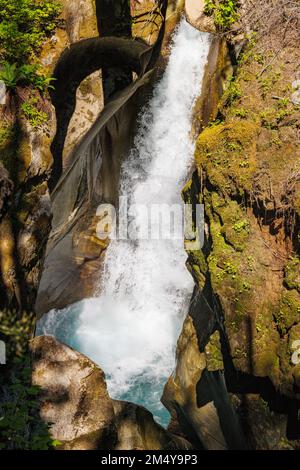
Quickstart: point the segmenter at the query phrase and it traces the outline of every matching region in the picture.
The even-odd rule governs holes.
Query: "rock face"
[[[113,405],[115,413],[117,430],[118,430],[118,442],[114,450],[167,450],[187,450],[192,449],[192,445],[185,439],[172,433],[167,431],[155,422],[152,415],[149,411],[142,407],[131,403],[113,400]]]
[[[114,424],[114,413],[113,406],[108,394],[103,372],[87,358],[67,347],[57,342],[54,338],[50,337],[36,337],[31,344],[31,349],[33,356],[33,372],[32,376],[33,384],[42,388],[42,403],[40,411],[41,418],[47,422],[52,423],[51,430],[53,437],[62,443],[61,448],[65,450],[69,449],[76,450],[107,449],[113,447],[117,437],[116,428]]]
[[[207,449],[211,445],[202,430],[208,425],[207,434],[212,433],[224,445],[220,429],[228,447],[233,449],[237,445],[236,436],[226,434],[229,428],[223,408],[230,405],[234,429],[242,428],[247,445],[256,449],[274,449],[299,448],[300,430],[299,411],[300,407],[299,368],[296,351],[299,338],[299,230],[300,226],[299,197],[300,184],[299,171],[299,110],[293,96],[299,58],[298,39],[294,29],[288,29],[286,23],[289,12],[284,10],[284,5],[278,0],[277,5],[269,9],[268,24],[258,19],[266,14],[264,2],[257,2],[255,14],[256,24],[252,23],[248,2],[242,2],[239,22],[228,36],[232,49],[240,53],[238,62],[234,60],[235,75],[228,82],[219,104],[210,117],[219,119],[203,130],[198,138],[195,156],[197,170],[183,191],[184,201],[191,203],[204,203],[206,241],[201,250],[188,251],[188,268],[196,281],[196,289],[188,317],[178,344],[176,375],[169,380],[162,399],[171,411],[173,417],[172,428],[179,425],[186,433],[193,427],[197,438]],[[217,410],[219,422],[215,419],[211,422],[201,416],[202,405],[212,401]],[[249,34],[252,28],[257,31],[250,43],[240,42],[243,31]],[[280,46],[281,53],[269,63],[267,58]],[[224,398],[224,404],[217,401],[218,395]]]
[[[6,98],[0,106],[0,160],[8,174],[8,178],[14,186],[14,191],[11,195],[10,208],[0,229],[3,234],[3,242],[0,247],[0,257],[2,261],[2,270],[0,278],[0,307],[32,310],[34,306],[48,236],[50,231],[52,215],[49,187],[54,188],[51,184],[57,159],[62,159],[62,168],[66,171],[72,163],[73,151],[95,123],[104,106],[101,73],[97,71],[85,77],[78,86],[70,121],[67,126],[65,143],[58,156],[53,143],[62,126],[61,122],[56,122],[55,112],[48,94],[43,96],[37,91],[19,87],[13,94],[8,92]],[[63,7],[59,24],[51,38],[46,41],[39,55],[41,64],[47,74],[52,75],[62,53],[72,45],[86,39],[98,37],[98,20],[95,0],[60,0]],[[96,272],[99,268],[103,246],[98,249],[98,241],[88,235],[93,234],[93,220],[85,226],[81,226],[81,233],[75,235],[80,241],[80,247],[88,245],[88,264],[85,279],[91,272]],[[40,126],[28,120],[22,111],[22,104],[33,98],[38,112],[42,113],[44,121]],[[90,282],[88,286],[81,284],[82,274],[80,270],[78,284],[82,286],[85,294],[90,295],[94,286]],[[150,5],[142,10],[147,12],[144,18],[147,24]],[[68,103],[64,102],[64,114],[67,114]],[[142,31],[136,31],[135,36],[139,37]],[[70,90],[73,84],[69,83],[66,88]],[[110,133],[106,138],[109,147]],[[81,249],[78,258],[82,261]],[[81,63],[76,69],[82,69]]]
[[[179,427],[188,438],[192,442],[199,448],[210,450],[243,449],[247,447],[240,424],[231,404],[227,393],[223,375],[219,372],[218,358],[222,358],[219,339],[216,335],[212,336],[210,341],[202,353],[200,351],[197,336],[192,317],[188,315],[183,326],[182,332],[177,345],[177,359],[175,372],[170,378],[165,387],[162,399],[163,404],[168,408],[172,416],[171,429]]]
[[[51,224],[51,205],[48,184],[53,162],[50,146],[56,131],[55,113],[48,96],[41,97],[38,92],[18,87],[13,97],[8,93],[0,108],[0,161],[8,173],[8,177],[15,187],[10,199],[10,208],[0,226],[2,242],[0,248],[0,258],[2,259],[0,288],[1,296],[0,307],[33,309],[42,265],[45,247]],[[94,0],[60,0],[63,7],[60,24],[55,33],[45,44],[40,54],[41,63],[47,73],[52,74],[57,61],[62,51],[72,43],[81,39],[98,35]],[[71,141],[67,137],[67,150],[71,150],[78,140],[96,118],[103,105],[100,78],[94,76],[84,83],[78,93],[77,107],[70,132]],[[21,108],[22,103],[33,99],[36,103],[36,108],[46,116],[42,125],[35,125],[26,118]],[[71,131],[80,119],[80,125],[75,132]]]
[[[191,25],[200,30],[205,32],[209,32],[214,33],[216,30],[213,19],[209,17],[204,14],[205,0],[185,0],[185,11],[187,19]]]
[[[37,106],[42,106],[48,122],[37,128],[31,123],[27,121],[21,111],[11,112],[10,105],[0,106],[0,159],[13,186],[14,190],[10,195],[10,203],[4,219],[0,223],[1,238],[0,257],[9,269],[3,268],[0,285],[2,307],[25,308],[31,308],[34,302],[42,262],[43,250],[49,232],[51,219],[51,207],[47,181],[52,163],[52,156],[50,150],[50,143],[55,131],[55,125],[53,109],[47,101],[43,102],[40,96],[36,96]],[[17,96],[14,100],[15,106],[19,107],[23,101],[30,99],[28,90],[19,90]],[[8,245],[13,247],[10,256],[7,250]],[[21,296],[18,292],[22,292]]]
[[[164,429],[155,422],[151,413],[142,407],[125,402],[115,401],[110,398],[107,391],[104,374],[99,367],[83,355],[60,343],[50,336],[40,336],[31,341],[31,350],[33,357],[33,384],[41,387],[41,402],[40,415],[45,422],[52,423],[50,430],[53,439],[61,441],[60,450],[90,450],[113,449],[118,450],[187,449],[191,448],[191,444],[182,438],[174,435]]]

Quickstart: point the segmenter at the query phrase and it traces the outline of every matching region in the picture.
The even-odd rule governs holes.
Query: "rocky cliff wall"
[[[297,93],[299,52],[298,45],[299,10],[288,10],[280,1],[274,5],[257,2],[255,15],[249,2],[241,2],[238,19],[228,33],[217,24],[213,27],[227,40],[232,55],[233,74],[225,84],[225,90],[208,124],[199,135],[195,157],[197,171],[182,193],[187,202],[204,204],[206,240],[202,250],[189,252],[188,266],[196,282],[196,289],[191,308],[178,344],[176,375],[166,385],[163,401],[172,412],[173,419],[188,429],[193,429],[207,448],[220,446],[222,439],[212,445],[202,433],[208,422],[205,417],[201,418],[202,405],[209,401],[217,409],[220,422],[219,431],[234,430],[236,425],[226,423],[225,413],[226,405],[209,393],[212,380],[215,384],[216,373],[221,375],[226,384],[227,393],[220,382],[217,387],[219,397],[225,394],[236,410],[248,447],[258,449],[275,449],[298,448],[300,435],[299,408],[299,364],[292,359],[299,336],[299,187],[299,101]],[[207,23],[204,12],[198,13],[194,19],[197,26],[206,30]],[[241,444],[226,435],[227,446],[237,448]],[[209,425],[206,433],[215,435],[216,416],[214,422]],[[191,327],[198,339],[187,341]],[[268,12],[269,20],[260,22],[258,18]]]

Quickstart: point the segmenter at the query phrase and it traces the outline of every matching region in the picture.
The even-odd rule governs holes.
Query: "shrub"
[[[213,16],[214,22],[217,28],[221,30],[225,30],[229,29],[231,25],[237,21],[239,17],[237,10],[239,6],[239,0],[205,0],[204,13],[208,16]]]
[[[58,23],[58,19],[61,9],[61,5],[55,0],[0,0],[0,44],[1,42],[0,54],[1,58],[10,62],[15,62],[20,65],[33,56],[38,51],[45,40],[54,30]]]
[[[48,115],[44,112],[39,110],[36,106],[38,101],[32,98],[30,101],[25,101],[21,106],[21,108],[25,116],[30,123],[33,128],[39,128],[44,124],[46,123],[48,119]]]
[[[6,61],[1,64],[2,68],[0,71],[0,78],[5,84],[8,89],[15,89],[17,85],[25,86],[28,85],[33,85],[37,89],[42,92],[46,91],[47,89],[54,88],[50,83],[55,79],[44,75],[39,73],[39,68],[37,65],[29,64],[25,64],[18,67],[16,63],[12,64]]]
[[[0,449],[17,450],[46,450],[57,446],[61,443],[51,439],[49,432],[49,426],[40,419],[39,414],[39,409],[40,405],[39,400],[40,391],[39,387],[33,386],[31,382],[31,363],[30,354],[28,348],[28,342],[34,329],[35,315],[26,313],[20,314],[16,312],[8,311],[0,311],[0,335],[7,345],[7,366],[0,366],[4,368],[4,372],[0,376]]]
[[[46,38],[52,34],[59,22],[59,15],[61,11],[61,5],[55,0],[0,0],[0,79],[3,80],[8,88],[13,89],[19,84],[27,85],[30,84],[42,91],[44,91],[49,87],[51,80],[43,74],[36,62],[36,55],[39,51]]]
[[[229,80],[227,87],[224,93],[223,100],[224,106],[228,106],[232,105],[234,101],[239,99],[242,95],[241,89],[240,89],[239,85],[236,80],[236,77],[231,77]]]

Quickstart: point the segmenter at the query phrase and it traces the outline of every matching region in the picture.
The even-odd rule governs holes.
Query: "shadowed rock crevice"
[[[54,71],[55,85],[55,89],[51,94],[51,99],[56,111],[57,127],[57,132],[51,146],[51,150],[53,155],[54,160],[50,185],[52,190],[53,189],[62,173],[62,154],[70,120],[74,112],[76,104],[76,91],[81,82],[88,76],[94,72],[103,68],[109,68],[118,65],[118,68],[130,72],[135,72],[140,76],[146,71],[151,48],[140,41],[111,37],[106,38],[94,38],[81,41],[73,45],[63,53]]]
[[[131,15],[130,0],[120,0],[116,1],[110,0],[96,0],[96,12],[99,35],[102,37],[112,36],[130,39],[132,35],[132,29],[131,25],[132,21]],[[102,66],[102,78],[104,97],[106,103],[113,94],[123,89],[131,83],[133,78],[131,70],[117,66]]]
[[[48,242],[45,262],[36,303],[38,316],[54,308],[62,308],[84,297],[93,296],[104,254],[108,241],[98,242],[95,232],[97,224],[96,209],[101,202],[117,204],[121,163],[129,150],[134,132],[137,113],[141,104],[142,94],[148,91],[145,85],[149,84],[153,74],[153,69],[159,56],[164,35],[164,21],[156,42],[150,46],[139,40],[110,37],[88,39],[74,44],[63,53],[55,69],[56,86],[52,94],[52,101],[56,109],[57,123],[57,132],[52,144],[54,160],[51,183],[53,216],[52,229]],[[116,65],[124,70],[134,71],[137,75],[136,80],[110,98],[95,122],[68,156],[68,167],[62,175],[62,154],[70,120],[76,106],[76,90],[86,75],[103,67],[112,67]],[[166,15],[167,2],[163,1],[161,5],[162,15]]]
[[[102,69],[104,96],[106,103],[117,93],[129,86],[132,81],[132,71],[140,77],[145,73],[153,68],[159,58],[165,32],[165,22],[168,4],[168,0],[161,0],[158,5],[161,13],[162,23],[157,39],[152,47],[139,39],[130,39],[131,35],[127,25],[129,12],[127,2],[114,2],[113,10],[109,0],[99,0],[97,4],[98,31],[105,37],[87,39],[71,45],[61,56],[54,71],[55,89],[51,94],[51,99],[56,111],[57,131],[51,146],[54,162],[49,187],[53,190],[63,172],[62,155],[69,124],[76,105],[76,91],[81,82],[94,72]],[[120,14],[124,7],[126,11],[125,24],[119,22]],[[104,23],[104,19],[109,12],[111,23]],[[103,10],[104,17],[101,16]]]

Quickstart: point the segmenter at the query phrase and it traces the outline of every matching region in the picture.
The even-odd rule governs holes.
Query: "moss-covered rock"
[[[293,256],[286,265],[285,268],[285,276],[284,280],[286,285],[289,289],[296,289],[300,294],[300,261],[299,256]]]
[[[207,368],[209,371],[224,370],[223,356],[222,353],[221,347],[220,336],[219,331],[215,331],[211,336],[205,348],[205,353],[207,364]]]
[[[190,181],[184,190],[186,203],[203,203],[205,208],[205,243],[202,252],[188,252],[188,266],[207,306],[198,311],[192,302],[193,317],[199,338],[205,338],[206,349],[201,343],[200,349],[211,353],[212,370],[220,370],[223,361],[228,388],[241,391],[241,408],[246,407],[244,419],[245,429],[250,430],[249,444],[255,448],[297,448],[298,444],[287,438],[285,428],[291,418],[289,409],[299,407],[299,364],[294,362],[297,357],[296,342],[300,339],[299,284],[299,168],[299,106],[292,100],[293,84],[296,77],[299,54],[292,32],[281,27],[290,38],[289,46],[279,43],[276,31],[268,31],[268,50],[265,36],[258,31],[249,34],[243,42],[239,43],[240,38],[233,29],[227,36],[231,41],[231,46],[239,55],[235,64],[233,77],[229,78],[218,107],[212,115],[216,118],[198,136],[195,155],[198,177]],[[214,317],[221,335],[221,345],[214,343],[209,329]],[[294,418],[294,434],[300,436],[299,418]],[[241,15],[245,15],[246,0],[241,2]],[[253,389],[260,390],[261,395],[251,396]],[[275,44],[281,49],[280,55],[276,54]],[[258,2],[257,8],[264,9],[263,2]],[[259,438],[263,428],[266,434]],[[276,402],[277,411],[272,411]]]
[[[233,122],[235,123],[214,125],[205,129],[200,135],[197,141],[197,147],[195,156],[197,165],[200,170],[205,169],[211,184],[219,189],[225,194],[243,196],[244,192],[251,189],[253,176],[256,170],[256,139],[258,128],[253,122],[241,121]]]

